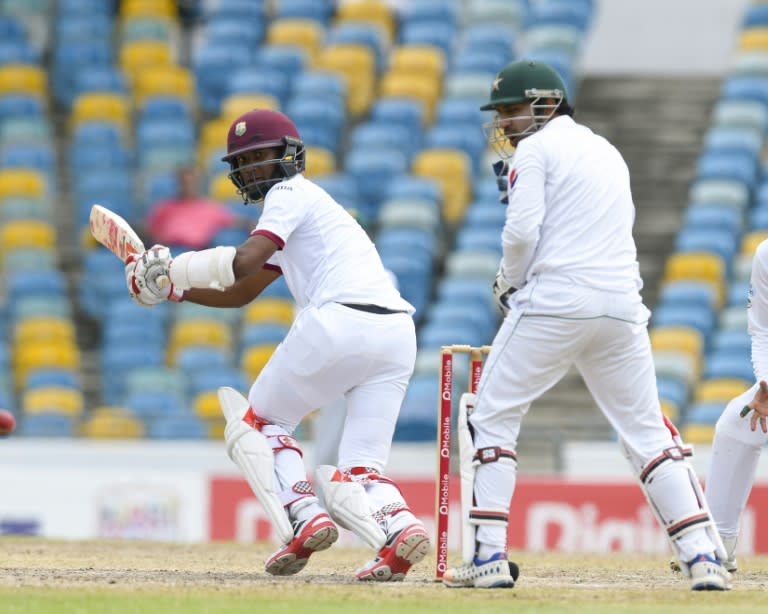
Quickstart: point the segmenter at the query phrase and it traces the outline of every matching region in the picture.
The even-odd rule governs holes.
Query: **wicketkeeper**
[[[632,231],[635,213],[628,169],[620,154],[608,141],[574,121],[563,80],[551,67],[539,62],[524,60],[509,63],[493,79],[489,101],[480,108],[497,112],[495,119],[484,126],[490,143],[503,160],[497,165],[508,209],[502,235],[503,258],[492,290],[505,316],[485,364],[476,396],[465,397],[468,418],[460,426],[461,436],[471,441],[471,453],[461,455],[462,477],[473,497],[462,501],[464,524],[464,564],[445,572],[443,582],[450,587],[513,587],[514,581],[507,559],[507,524],[516,478],[516,448],[522,420],[533,402],[576,366],[597,404],[619,435],[624,451],[694,590],[724,590],[730,576],[720,562],[726,555],[684,448],[674,428],[664,422],[659,403],[647,323],[650,314],[639,294],[642,286]]]

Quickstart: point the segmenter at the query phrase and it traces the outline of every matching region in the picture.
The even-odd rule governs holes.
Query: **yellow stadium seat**
[[[445,57],[441,49],[430,45],[407,44],[394,47],[390,55],[389,69],[398,73],[416,74],[440,80],[444,72],[445,66]]]
[[[218,395],[216,390],[208,390],[199,393],[195,396],[192,403],[195,413],[200,417],[207,420],[221,418],[223,417],[221,406],[218,399]]]
[[[754,256],[756,250],[760,243],[768,239],[768,231],[764,230],[755,230],[745,233],[742,239],[740,247],[740,255],[746,256],[750,258]]]
[[[682,429],[681,435],[683,441],[689,444],[710,444],[714,437],[715,424],[686,424]]]
[[[388,71],[381,79],[379,89],[379,97],[400,97],[413,98],[420,101],[424,104],[425,116],[425,121],[430,124],[433,120],[436,104],[441,94],[440,78],[427,75],[421,75],[415,72]]]
[[[25,413],[62,413],[73,416],[78,416],[84,412],[84,398],[82,392],[71,388],[56,386],[46,386],[25,391],[22,398],[22,408]]]
[[[38,316],[24,319],[16,323],[13,329],[13,340],[15,345],[21,346],[31,342],[48,341],[69,341],[74,342],[76,338],[76,333],[74,323],[70,320],[62,318]]]
[[[693,328],[685,326],[661,326],[653,327],[649,332],[653,351],[684,351],[695,357],[700,359],[703,353],[704,341],[703,336],[701,332]]]
[[[224,439],[224,433],[226,425],[226,421],[222,420],[212,420],[208,422],[208,439],[215,440],[219,441]]]
[[[315,177],[321,175],[335,173],[337,169],[335,155],[331,150],[318,146],[305,146],[305,159],[306,163],[305,176],[310,177]]]
[[[275,298],[258,298],[246,306],[243,316],[243,323],[246,324],[257,322],[261,323],[266,322],[271,322],[289,325],[293,322],[294,316],[295,306],[293,302],[287,299]]]
[[[768,28],[764,27],[750,27],[742,30],[738,40],[738,48],[741,50],[748,50],[752,51],[761,50],[768,50]]]
[[[142,438],[145,433],[145,427],[142,421],[133,414],[128,408],[118,407],[96,407],[93,412],[80,426],[81,434],[86,437],[101,439],[131,439]]]
[[[47,100],[48,96],[47,77],[45,71],[40,66],[28,64],[5,64],[0,67],[0,96],[11,94],[28,94],[40,97]]]
[[[16,220],[5,223],[0,230],[0,250],[8,250],[27,247],[33,247],[47,249],[55,248],[57,235],[55,226],[51,223],[40,220]]]
[[[694,402],[701,402],[718,401],[723,403],[723,406],[732,399],[749,389],[752,383],[746,380],[739,378],[711,378],[698,383],[694,389]]]
[[[30,169],[16,168],[0,168],[0,202],[7,198],[15,197],[45,198],[47,191],[47,184],[45,176],[42,172]]]
[[[146,40],[127,41],[122,45],[119,52],[119,64],[131,85],[135,82],[140,71],[165,65],[171,65],[174,61],[172,45],[164,41]]]
[[[274,110],[279,110],[280,106],[278,99],[271,95],[266,94],[244,93],[227,95],[222,101],[221,106],[221,118],[227,121],[227,128],[224,133],[224,140],[226,136],[230,124],[238,117],[243,114],[257,108],[262,108]]]
[[[354,116],[362,115],[367,111],[374,98],[376,77],[376,60],[373,50],[365,45],[353,43],[339,43],[325,46],[319,53],[317,63],[318,69],[340,73],[346,82],[348,111]]]
[[[397,19],[392,7],[387,3],[381,0],[358,0],[354,2],[347,2],[339,3],[336,14],[336,22],[351,21],[370,22],[379,25],[387,35],[388,42],[392,42],[395,38],[396,31]]]
[[[238,201],[242,199],[234,185],[229,178],[227,172],[224,171],[219,173],[211,180],[208,195],[214,200],[227,202],[228,201]]]
[[[192,106],[196,101],[196,89],[194,76],[188,68],[174,64],[146,68],[138,72],[133,83],[133,92],[134,100],[140,105],[150,96],[165,96],[184,97]]]
[[[49,368],[80,369],[80,353],[78,347],[70,342],[63,342],[53,341],[44,343],[36,343],[18,347],[13,355],[13,362],[15,369],[15,381],[18,388],[23,387],[30,370],[40,368]]]
[[[325,32],[323,25],[314,19],[296,18],[279,18],[272,21],[266,33],[266,40],[267,44],[289,45],[298,46],[306,52],[308,64],[312,64],[324,42]]]
[[[426,149],[417,153],[412,164],[412,171],[415,175],[436,179],[440,185],[443,196],[443,204],[442,208],[444,219],[451,224],[456,224],[462,219],[467,205],[471,196],[470,175],[471,163],[467,154],[461,151],[452,149]]]
[[[120,3],[120,9],[119,14],[121,18],[150,17],[165,17],[176,18],[178,14],[176,3],[174,0],[122,0]]]
[[[89,121],[97,121],[110,122],[115,124],[127,133],[131,124],[130,107],[125,97],[121,94],[109,92],[87,92],[77,96],[74,101],[70,117],[70,128],[76,127],[80,122]]]
[[[680,415],[679,409],[675,403],[666,399],[662,399],[660,402],[661,409],[663,414],[669,418],[673,423],[676,422]]]
[[[714,285],[721,305],[725,296],[725,267],[722,258],[715,253],[690,251],[691,252],[674,252],[668,258],[665,265],[665,271],[661,283],[686,279],[708,282]]]
[[[169,366],[175,366],[176,353],[181,349],[188,346],[209,346],[228,350],[231,346],[231,334],[230,327],[225,323],[219,320],[198,318],[200,319],[188,319],[177,322],[171,327],[168,351]]]
[[[199,166],[202,168],[206,167],[211,154],[216,151],[226,151],[227,137],[231,121],[222,117],[219,117],[202,123],[199,136],[198,155]]]
[[[241,369],[251,381],[255,380],[274,352],[277,345],[269,344],[250,347],[244,350],[241,359]]]

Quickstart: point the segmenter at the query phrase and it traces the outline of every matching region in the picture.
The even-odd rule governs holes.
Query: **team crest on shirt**
[[[516,170],[517,169],[512,168],[509,174],[508,181],[508,189],[510,190],[515,186],[518,176]]]

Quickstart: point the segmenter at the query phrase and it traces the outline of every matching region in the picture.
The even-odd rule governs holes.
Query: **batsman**
[[[496,75],[484,110],[495,111],[495,118],[484,126],[484,133],[502,160],[495,164],[507,216],[501,235],[503,255],[492,291],[505,317],[493,342],[475,395],[465,395],[460,408],[459,428],[464,546],[462,565],[447,570],[442,579],[448,587],[509,588],[515,585],[516,567],[507,561],[507,524],[516,481],[516,448],[522,421],[533,402],[558,382],[575,365],[599,408],[618,434],[623,451],[693,590],[727,590],[730,576],[721,563],[726,555],[689,460],[690,451],[661,412],[647,325],[650,314],[641,299],[642,284],[632,231],[635,214],[627,165],[614,145],[574,120],[563,79],[553,68],[540,62],[523,60],[510,63]]]

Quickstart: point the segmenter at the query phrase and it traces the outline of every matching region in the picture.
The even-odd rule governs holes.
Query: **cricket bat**
[[[93,237],[125,263],[131,255],[139,255],[145,251],[144,244],[128,222],[119,215],[100,205],[94,204],[91,209],[89,219],[90,231]],[[170,282],[167,276],[157,278],[157,285],[161,288],[167,287]]]

